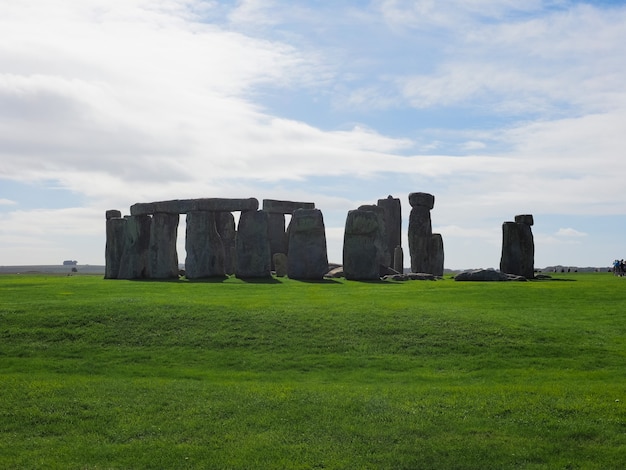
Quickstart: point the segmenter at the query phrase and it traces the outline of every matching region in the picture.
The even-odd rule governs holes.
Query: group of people
[[[626,273],[626,265],[623,258],[622,260],[615,259],[613,263],[613,272],[615,276],[624,276]]]

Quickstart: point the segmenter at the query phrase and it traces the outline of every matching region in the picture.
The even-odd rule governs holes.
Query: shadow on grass
[[[567,282],[573,282],[577,281],[576,279],[564,278],[556,278],[548,276],[542,276],[540,277],[536,277],[532,279],[531,280],[531,281],[536,282],[548,282],[552,281]]]
[[[323,279],[292,279],[295,281],[304,283],[315,284],[323,284],[336,285],[340,285],[341,283],[339,280],[331,278],[325,278]]]

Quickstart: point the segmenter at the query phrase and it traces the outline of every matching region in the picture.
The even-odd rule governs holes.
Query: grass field
[[[163,468],[444,469],[501,469],[505,468],[618,469],[626,464],[626,279],[600,274],[555,274],[554,280],[504,283],[460,283],[452,280],[372,283],[343,281],[299,282],[286,279],[254,283],[231,278],[221,282],[156,282],[103,280],[100,276],[0,275],[0,468],[119,469]]]

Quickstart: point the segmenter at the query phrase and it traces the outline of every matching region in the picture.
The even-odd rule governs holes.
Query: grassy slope
[[[0,276],[0,468],[599,468],[620,468],[626,459],[626,373],[625,279],[605,274],[562,274],[560,280],[523,283],[457,283],[453,281],[393,283],[362,283],[339,281],[304,283],[285,279],[272,283],[246,283],[232,278],[222,282],[159,282],[105,281],[95,276]]]

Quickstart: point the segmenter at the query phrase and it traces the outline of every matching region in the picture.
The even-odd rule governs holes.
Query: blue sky
[[[501,247],[501,224],[519,214],[534,214],[535,265],[608,266],[614,258],[626,258],[626,158],[626,2],[475,0],[438,2],[393,0],[325,2],[317,1],[81,0],[22,0],[0,5],[0,265],[57,264],[68,258],[88,264],[104,264],[104,211],[117,208],[126,214],[133,203],[199,197],[252,197],[315,202],[324,214],[330,261],[340,262],[346,211],[391,195],[402,199],[405,231],[409,216],[408,193],[419,191],[434,193],[433,230],[443,235],[447,268],[498,267]],[[184,259],[184,219],[179,230],[180,259]]]

